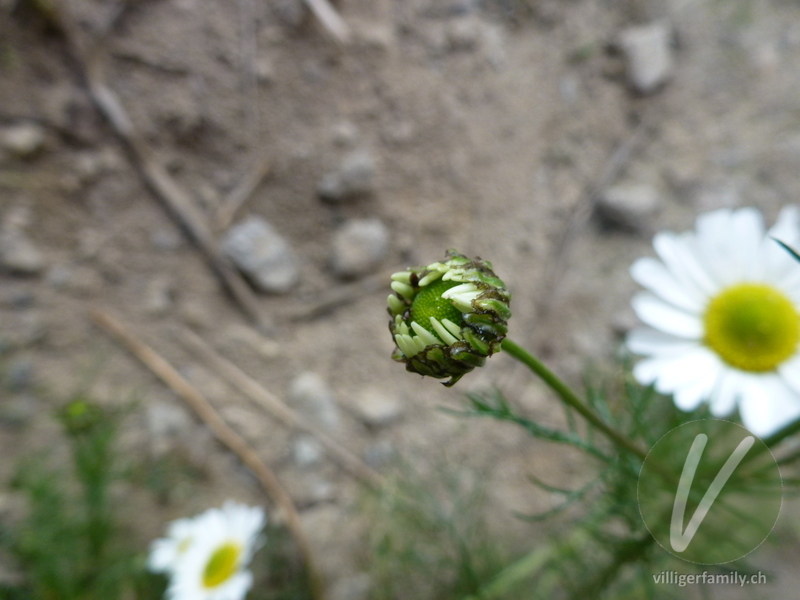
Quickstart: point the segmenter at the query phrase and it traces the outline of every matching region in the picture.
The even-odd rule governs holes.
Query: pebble
[[[330,600],[367,600],[374,586],[373,580],[369,574],[364,572],[339,579],[332,586],[330,592]]]
[[[664,84],[672,76],[673,62],[671,45],[672,35],[672,30],[669,24],[663,21],[658,21],[645,25],[631,27],[622,31],[619,36],[619,45],[626,59],[626,71],[629,84],[637,91],[645,94],[654,92]]]
[[[337,169],[324,175],[318,185],[318,194],[325,200],[336,202],[351,200],[358,197],[372,195],[375,191],[376,168],[374,159],[368,152],[361,150],[353,153],[346,157]]]
[[[157,249],[163,251],[173,251],[179,248],[183,242],[182,238],[178,232],[172,229],[162,229],[153,230],[150,235],[151,244]]]
[[[397,399],[378,388],[366,388],[356,394],[351,407],[358,418],[368,426],[377,428],[392,424],[402,416],[403,406]]]
[[[149,282],[146,288],[144,305],[147,312],[155,316],[162,315],[169,311],[173,304],[173,287],[172,283],[169,279],[162,277],[157,277]]]
[[[317,374],[312,372],[303,372],[294,378],[289,387],[288,398],[292,405],[324,428],[329,430],[338,428],[339,422],[339,412],[335,396],[325,380]]]
[[[33,156],[43,149],[46,140],[44,128],[34,123],[21,123],[4,129],[0,142],[5,149],[18,158],[29,158]]]
[[[271,293],[286,293],[296,285],[299,277],[297,257],[288,242],[276,229],[260,217],[253,216],[229,229],[222,241],[221,246],[224,252],[241,271],[245,273],[259,290]]]
[[[389,233],[387,227],[376,217],[366,219],[353,219],[346,222],[334,235],[332,253],[332,267],[335,273],[342,277],[355,277],[371,272],[387,256],[389,244]]]
[[[20,288],[8,286],[0,289],[0,307],[18,310],[29,308],[35,304],[36,298],[32,291]]]
[[[0,266],[13,273],[21,275],[37,275],[45,269],[45,261],[42,254],[25,233],[17,229],[7,228],[0,233]]]
[[[190,436],[194,425],[190,416],[186,410],[176,404],[163,401],[157,401],[147,406],[145,414],[146,425],[150,440],[150,446],[151,452],[154,457],[162,456],[172,450],[182,441]]]
[[[314,436],[308,435],[300,435],[294,441],[292,445],[292,458],[295,464],[300,467],[309,467],[320,463],[324,455],[324,450],[321,444]]]
[[[660,198],[657,190],[649,184],[622,183],[609,188],[599,197],[596,207],[596,213],[601,222],[608,227],[635,232],[645,232],[649,230],[650,221],[660,207]]]
[[[351,148],[356,144],[359,138],[359,131],[356,125],[350,121],[345,120],[337,123],[331,128],[332,140],[335,144],[342,147]]]
[[[398,454],[394,444],[389,439],[382,439],[366,447],[363,453],[364,460],[367,465],[375,469],[379,469],[385,466],[393,460]]]

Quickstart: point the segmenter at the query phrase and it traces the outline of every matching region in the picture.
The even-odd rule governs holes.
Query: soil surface
[[[553,398],[509,357],[497,356],[451,389],[413,375],[392,360],[385,305],[388,283],[373,283],[395,269],[441,259],[448,248],[490,260],[513,293],[511,336],[535,350],[568,380],[579,385],[588,363],[611,369],[624,332],[637,324],[628,303],[636,288],[627,268],[639,256],[652,254],[652,233],[664,229],[687,230],[700,212],[724,206],[758,206],[769,222],[800,193],[800,4],[785,1],[621,0],[342,0],[336,8],[349,28],[349,40],[340,44],[300,0],[222,2],[193,0],[71,0],[59,3],[76,39],[87,49],[151,155],[190,197],[219,240],[227,233],[216,225],[219,206],[266,156],[270,170],[235,214],[234,225],[258,215],[288,244],[297,278],[284,293],[256,293],[263,326],[258,332],[226,293],[208,263],[145,183],[135,159],[93,104],[84,80],[61,35],[22,0],[0,3],[0,218],[11,256],[0,276],[0,340],[13,390],[5,393],[0,439],[0,482],[8,481],[17,458],[49,444],[58,428],[51,410],[81,390],[107,403],[138,402],[120,441],[127,452],[150,458],[179,455],[203,476],[178,480],[161,499],[142,489],[133,495],[141,545],[161,533],[165,520],[198,512],[229,497],[255,503],[265,501],[255,481],[161,382],[90,321],[89,308],[108,310],[179,369],[276,472],[297,503],[325,575],[333,584],[362,570],[366,523],[357,515],[358,485],[307,438],[292,433],[237,392],[180,342],[179,329],[189,326],[230,360],[381,471],[397,454],[423,472],[446,468],[484,477],[492,500],[492,525],[522,548],[542,534],[542,526],[521,523],[513,514],[547,510],[554,500],[527,482],[530,473],[554,485],[573,486],[592,469],[572,454],[531,439],[512,426],[453,417],[438,409],[464,407],[464,392],[498,385],[535,420],[561,425],[563,413]],[[669,35],[664,50],[671,61],[653,89],[639,92],[622,39],[631,27],[654,24]],[[767,592],[775,598],[792,598],[798,583],[795,560],[766,547],[752,561],[779,571]],[[355,219],[380,221],[367,251],[341,232]],[[795,543],[799,533],[796,501],[788,502],[779,530]],[[347,272],[337,242],[371,255]],[[317,305],[344,290],[350,296],[311,315]],[[320,193],[331,182],[347,189]]]

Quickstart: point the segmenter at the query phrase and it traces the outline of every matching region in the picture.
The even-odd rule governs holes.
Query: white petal
[[[651,258],[640,258],[632,265],[630,272],[633,279],[667,302],[687,311],[697,313],[702,312],[708,300],[706,296],[699,294],[695,288],[681,284],[669,270],[658,260]]]
[[[411,326],[426,346],[429,345],[441,344],[441,341],[419,324],[415,321],[412,321]]]
[[[691,383],[684,385],[676,390],[674,394],[674,401],[676,406],[681,410],[687,412],[695,410],[703,401],[709,398],[720,375],[721,368],[716,368],[697,373],[698,378]]]
[[[705,269],[720,287],[725,287],[741,280],[741,274],[737,264],[731,257],[733,250],[731,246],[737,242],[731,236],[732,224],[731,226],[732,213],[731,209],[721,209],[702,214],[697,218],[695,242],[698,256]]]
[[[435,330],[439,336],[447,345],[451,345],[456,343],[459,340],[451,334],[436,318],[430,316],[430,321],[431,325]]]
[[[710,278],[708,273],[698,258],[695,248],[693,234],[689,233],[678,236],[669,232],[661,232],[655,236],[653,244],[656,251],[668,269],[686,288],[690,289],[693,295],[712,296],[718,291],[718,284]]]
[[[668,304],[647,292],[639,292],[632,300],[632,305],[638,317],[645,323],[661,331],[689,339],[699,340],[703,335],[703,328],[700,318],[695,315],[689,314]]]
[[[730,415],[734,410],[744,387],[745,383],[737,370],[730,368],[724,368],[719,378],[710,400],[710,410],[713,416],[718,417],[724,417]]]
[[[767,437],[800,417],[800,396],[790,388],[776,374],[757,376],[752,375],[748,377],[748,384],[745,389],[739,404],[742,421],[746,428],[759,437]]]
[[[800,393],[800,354],[798,354],[781,364],[778,368],[778,372],[787,384],[798,393]]]
[[[691,341],[662,332],[654,329],[646,328],[638,328],[630,331],[626,339],[626,345],[631,352],[642,355],[663,356],[673,355],[688,351],[698,346],[698,342]]]
[[[634,376],[640,383],[647,384],[655,382],[657,391],[667,394],[673,393],[682,387],[692,384],[712,372],[716,375],[720,373],[721,365],[719,359],[709,350],[701,346],[698,346],[691,351],[675,356],[660,357],[643,360],[636,364],[633,371]]]
[[[764,237],[764,228],[763,217],[759,211],[751,207],[747,207],[735,211],[732,215],[730,237],[736,242],[731,247],[733,254],[732,258],[737,262],[742,278],[746,280],[760,280],[759,268],[761,264],[761,250]]]
[[[781,212],[778,219],[763,242],[762,256],[764,273],[763,280],[777,284],[783,289],[796,287],[800,287],[800,266],[794,257],[774,240],[777,239],[795,249],[800,251],[800,211],[794,206],[787,206]]]

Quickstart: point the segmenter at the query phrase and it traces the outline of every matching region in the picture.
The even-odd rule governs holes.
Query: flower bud
[[[502,280],[495,275],[489,262],[476,258],[472,260],[450,249],[444,261],[432,263],[426,267],[417,267],[392,275],[392,288],[395,293],[388,297],[389,312],[392,318],[389,327],[397,347],[392,358],[405,364],[408,371],[441,379],[450,378],[444,385],[448,387],[453,385],[466,373],[484,364],[487,357],[498,351],[507,331],[507,321],[511,315],[509,304],[511,296]]]

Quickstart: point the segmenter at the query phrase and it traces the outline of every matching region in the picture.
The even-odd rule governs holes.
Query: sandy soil
[[[72,0],[64,4],[83,41],[108,31],[101,49],[104,76],[154,153],[210,220],[223,198],[265,153],[272,159],[272,170],[237,216],[261,215],[287,239],[299,259],[299,282],[288,294],[258,296],[259,307],[270,323],[265,338],[256,338],[203,259],[145,185],[119,141],[94,107],[61,40],[24,6],[0,2],[0,123],[4,131],[31,122],[45,134],[41,150],[26,158],[7,146],[0,153],[0,214],[5,226],[21,229],[42,254],[44,266],[35,276],[0,273],[0,332],[12,364],[33,376],[14,397],[24,412],[34,389],[44,389],[57,404],[88,383],[92,395],[112,403],[141,398],[122,443],[140,454],[180,452],[205,473],[205,480],[173,489],[165,506],[142,491],[142,544],[159,532],[164,519],[202,509],[228,496],[260,502],[258,486],[152,375],[90,323],[89,307],[109,309],[197,384],[281,477],[297,500],[329,579],[357,572],[363,525],[352,512],[358,487],[327,459],[302,467],[292,453],[298,439],[233,391],[176,341],[175,327],[190,326],[269,389],[285,398],[295,377],[310,370],[330,385],[340,417],[332,432],[379,468],[392,450],[422,466],[440,462],[488,475],[497,526],[523,544],[540,531],[515,520],[511,511],[536,512],[552,502],[525,480],[530,471],[558,486],[581,478],[587,466],[505,425],[456,419],[436,409],[461,405],[463,392],[497,383],[539,421],[558,423],[561,412],[553,400],[507,357],[499,356],[451,390],[409,374],[392,361],[384,304],[388,288],[363,288],[355,299],[312,319],[292,320],[290,316],[346,283],[331,270],[333,235],[346,219],[377,217],[389,228],[389,252],[371,272],[438,260],[449,247],[491,260],[514,294],[512,337],[539,350],[563,376],[577,383],[588,361],[609,366],[625,329],[635,323],[627,303],[636,286],[626,271],[634,258],[651,252],[650,238],[657,229],[687,230],[701,211],[723,206],[756,205],[772,220],[780,207],[800,197],[800,6],[784,1],[618,0],[524,1],[342,0],[337,9],[353,31],[351,42],[340,47],[298,0],[218,2]],[[631,90],[616,40],[624,28],[665,18],[674,31],[672,76],[662,88],[645,96]],[[658,200],[641,225],[628,231],[600,226],[590,211],[597,194],[618,183],[648,186]],[[376,165],[370,193],[353,201],[325,202],[316,193],[321,178],[354,151],[368,154]],[[54,428],[47,401],[39,399],[20,424],[0,427],[0,455],[13,458],[45,444]],[[368,427],[358,418],[357,401],[364,390],[399,405],[397,419],[385,427]],[[792,575],[785,573],[773,597],[785,599]],[[1,461],[0,478],[8,478],[14,460]],[[796,520],[782,525],[796,537]],[[168,420],[166,433],[154,423]]]

